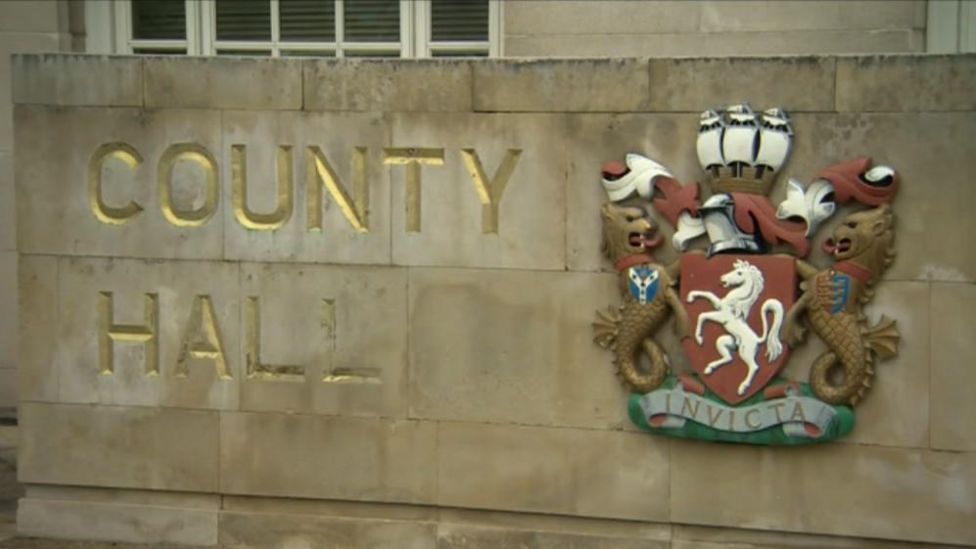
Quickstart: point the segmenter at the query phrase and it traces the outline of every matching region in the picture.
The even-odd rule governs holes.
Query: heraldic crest
[[[611,161],[602,166],[602,183],[609,200],[601,207],[604,251],[618,272],[623,303],[596,314],[594,342],[613,353],[613,362],[623,383],[633,392],[627,405],[632,421],[645,430],[672,436],[742,443],[797,445],[834,440],[854,428],[854,408],[870,388],[877,361],[895,356],[899,337],[895,322],[884,317],[872,323],[862,311],[882,273],[894,260],[892,201],[899,185],[895,170],[862,158],[823,169],[808,186],[789,178],[782,202],[776,207],[767,196],[792,150],[793,130],[786,112],[775,107],[757,113],[744,103],[702,113],[696,151],[711,193],[705,198],[698,183],[681,184],[662,164],[636,154],[627,154],[625,162]],[[810,331],[824,342],[828,350],[815,359],[807,381],[793,381],[782,375],[791,351],[804,340]],[[822,245],[832,264],[820,267],[806,261],[817,230],[842,204],[854,207]],[[671,372],[669,354],[654,337],[670,319],[682,346],[693,372],[677,375]],[[680,255],[677,261],[662,265],[654,253],[665,242],[647,204],[675,228],[669,242]]]

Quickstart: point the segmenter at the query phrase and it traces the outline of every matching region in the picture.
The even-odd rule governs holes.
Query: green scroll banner
[[[807,383],[792,383],[786,380],[776,380],[762,393],[756,395],[734,407],[727,404],[706,388],[702,391],[688,391],[675,376],[670,376],[659,389],[643,395],[631,394],[628,409],[631,420],[641,428],[653,433],[682,438],[764,445],[803,445],[830,441],[842,437],[851,431],[855,423],[853,410],[849,407],[832,405],[815,398]],[[772,393],[780,395],[771,399],[763,396]],[[769,391],[781,385],[782,391]]]

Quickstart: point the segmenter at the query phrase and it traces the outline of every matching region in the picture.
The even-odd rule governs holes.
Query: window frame
[[[439,52],[483,53],[490,57],[502,57],[503,0],[489,0],[489,19],[488,40],[479,42],[436,42],[431,39],[431,0],[400,0],[400,40],[396,42],[348,42],[343,40],[343,7],[345,0],[333,0],[336,5],[336,40],[332,42],[302,42],[280,41],[279,0],[267,0],[271,5],[271,41],[232,41],[216,39],[216,4],[214,0],[184,0],[186,16],[186,40],[149,40],[132,38],[133,28],[131,18],[131,0],[111,0],[107,10],[99,0],[87,0],[86,21],[93,34],[110,35],[110,40],[89,41],[89,53],[107,53],[132,54],[138,49],[173,49],[173,53],[192,56],[218,56],[222,50],[270,52],[270,57],[281,57],[283,53],[298,52],[323,53],[326,58],[341,58],[350,53],[389,53],[391,57],[410,58],[429,58]],[[93,10],[94,4],[102,4]],[[111,51],[104,51],[106,47],[111,47]]]

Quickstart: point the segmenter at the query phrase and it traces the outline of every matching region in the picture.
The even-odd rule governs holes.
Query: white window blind
[[[114,51],[121,53],[160,53],[204,55],[336,56],[341,57],[408,57],[500,55],[500,0],[115,0],[109,10],[99,10],[108,16],[114,32]]]

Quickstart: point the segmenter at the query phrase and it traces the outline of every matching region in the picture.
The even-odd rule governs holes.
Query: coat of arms
[[[757,113],[744,103],[702,113],[696,151],[711,193],[705,198],[698,183],[680,184],[662,164],[636,154],[628,154],[624,162],[610,161],[602,167],[602,182],[609,199],[602,207],[604,251],[619,273],[623,304],[597,313],[594,342],[611,351],[618,374],[630,391],[629,416],[638,426],[653,432],[681,437],[759,444],[803,444],[831,440],[849,433],[855,423],[853,409],[872,384],[875,362],[895,355],[899,336],[894,322],[883,317],[873,324],[861,310],[873,295],[872,287],[894,259],[892,200],[899,184],[895,170],[863,158],[825,168],[807,185],[788,179],[785,199],[775,207],[767,195],[790,154],[793,132],[787,113],[776,107]],[[791,350],[803,341],[808,331],[821,338],[829,349],[815,360],[806,381],[790,380],[784,373]],[[833,262],[820,268],[806,261],[818,227],[838,209],[838,203],[856,206],[821,246]],[[670,265],[656,261],[655,250],[665,242],[648,210],[650,205],[675,228],[669,243],[682,255]],[[681,349],[664,349],[653,336],[670,320],[681,341]],[[693,372],[676,375],[670,371],[669,353],[686,352]]]

